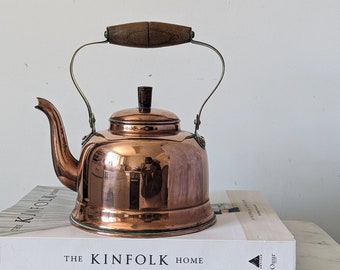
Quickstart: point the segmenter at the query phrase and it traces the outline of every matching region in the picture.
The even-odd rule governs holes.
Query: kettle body
[[[200,147],[190,133],[182,131],[175,135],[153,138],[155,137],[127,138],[107,131],[94,136],[89,141],[84,147],[85,153],[82,157],[77,190],[78,194],[76,206],[71,215],[71,223],[86,229],[112,234],[137,236],[156,235],[170,235],[197,231],[209,226],[216,220],[210,206],[208,187],[208,163],[206,151]]]

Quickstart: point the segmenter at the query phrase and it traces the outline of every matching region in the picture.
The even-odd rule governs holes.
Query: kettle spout
[[[60,181],[67,187],[76,192],[78,165],[79,161],[75,159],[71,153],[68,146],[67,139],[64,127],[59,113],[53,104],[47,100],[42,98],[38,98],[38,105],[34,107],[45,113],[48,118],[50,125],[50,130],[52,154],[53,163],[55,172]]]

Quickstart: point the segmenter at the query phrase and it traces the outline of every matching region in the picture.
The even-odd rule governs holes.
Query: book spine
[[[0,270],[15,269],[28,270],[37,269],[62,270],[107,269],[209,269],[219,270],[233,269],[244,270],[260,269],[277,270],[295,270],[295,244],[291,242],[265,241],[241,241],[195,240],[157,239],[137,239],[89,238],[85,239],[35,238],[27,238],[5,237],[0,239]]]

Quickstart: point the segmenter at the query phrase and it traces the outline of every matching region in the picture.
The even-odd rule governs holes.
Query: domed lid
[[[139,107],[135,108],[122,110],[112,114],[109,120],[110,122],[110,131],[115,134],[119,135],[144,136],[164,136],[177,134],[180,130],[180,125],[179,127],[180,120],[174,113],[164,110],[151,108],[152,92],[152,87],[142,86],[138,88],[138,101]]]

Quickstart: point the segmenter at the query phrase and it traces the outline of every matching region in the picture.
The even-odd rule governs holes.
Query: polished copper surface
[[[123,135],[128,136],[151,136],[176,135],[179,131],[179,127],[180,121],[176,115],[170,112],[164,110],[158,109],[150,109],[150,113],[140,113],[138,108],[131,108],[133,109],[128,109],[117,112],[112,115],[109,120],[110,122],[110,129],[113,134]]]
[[[178,118],[172,112],[159,117],[160,110],[156,110],[156,114],[152,115],[152,109],[148,114],[140,113],[134,120],[135,109],[129,109],[115,114],[110,118],[111,126],[107,131],[96,132],[83,147],[82,153],[79,161],[75,161],[69,151],[62,121],[56,109],[49,101],[39,98],[37,108],[46,113],[51,125],[51,139],[53,160],[54,166],[60,181],[72,189],[76,186],[78,193],[76,205],[71,215],[72,223],[84,229],[108,234],[124,236],[158,236],[175,235],[199,231],[215,223],[215,217],[209,203],[208,172],[208,162],[206,152],[197,142],[192,133],[181,131]],[[112,122],[118,114],[123,124],[125,114],[127,121],[126,125],[145,126],[148,120],[156,129],[143,129],[141,133],[119,132],[112,128]],[[164,123],[169,129],[159,129]]]

